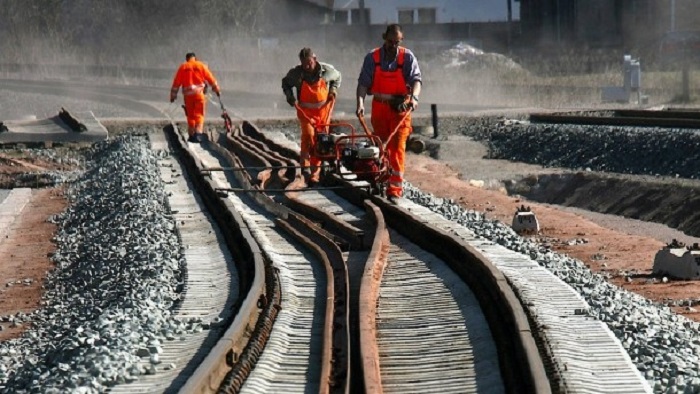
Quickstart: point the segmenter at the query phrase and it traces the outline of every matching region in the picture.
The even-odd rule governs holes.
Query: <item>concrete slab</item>
[[[32,190],[29,188],[18,188],[14,189],[11,189],[8,195],[4,198],[0,204],[0,241],[5,237],[16,218],[21,212],[25,206],[30,201],[32,194]]]
[[[107,139],[108,135],[107,129],[97,120],[91,111],[77,113],[72,115],[79,123],[85,126],[82,131],[76,131],[72,128],[58,115],[47,119],[31,120],[22,120],[6,121],[2,123],[4,127],[0,128],[0,144],[31,143],[42,143],[46,142],[61,143],[76,143],[80,142],[91,143]]]

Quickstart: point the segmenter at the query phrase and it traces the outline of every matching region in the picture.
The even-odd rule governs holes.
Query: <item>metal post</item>
[[[676,16],[676,6],[675,0],[671,0],[671,12],[670,10],[671,16],[671,24],[670,29],[671,31],[675,31],[675,27],[676,21],[675,22]]]
[[[431,104],[432,122],[434,132],[433,137],[433,138],[437,138],[439,134],[438,129],[438,120],[437,105],[435,104]]]
[[[511,0],[507,0],[507,47],[509,55],[511,53],[512,37],[512,5]]]
[[[364,25],[368,23],[369,22],[365,20],[365,1],[363,0],[359,0],[359,23],[360,25]]]
[[[561,46],[561,11],[560,0],[557,0],[556,5],[556,18],[557,44]]]
[[[681,101],[687,104],[690,100],[690,85],[689,66],[688,61],[685,61],[682,70],[682,92]]]

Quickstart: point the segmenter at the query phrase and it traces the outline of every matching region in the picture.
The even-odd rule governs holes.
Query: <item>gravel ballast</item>
[[[20,324],[31,321],[34,327],[21,338],[0,344],[0,384],[6,392],[63,392],[67,388],[85,392],[102,392],[115,383],[132,379],[150,371],[136,368],[138,359],[157,353],[158,343],[197,329],[199,322],[180,322],[171,317],[170,309],[178,299],[177,289],[182,273],[180,247],[157,174],[156,153],[149,151],[144,137],[122,136],[113,141],[96,146],[86,171],[70,188],[71,208],[55,220],[61,228],[57,236],[59,248],[54,258],[58,268],[49,276],[44,307],[30,316],[4,316]],[[517,235],[505,224],[485,219],[482,213],[464,210],[452,201],[426,194],[407,184],[406,197],[466,226],[480,236],[529,256],[577,290],[590,305],[591,315],[607,324],[628,351],[633,361],[657,392],[700,392],[700,337],[697,324],[672,312],[669,308],[609,284],[604,276],[592,272],[580,261],[556,253]],[[599,169],[621,168],[627,173],[694,177],[697,169],[695,155],[679,159],[673,149],[657,149],[655,159],[635,160],[636,155],[620,157],[634,151],[624,135],[645,149],[691,144],[696,138],[694,133],[656,133],[646,130],[577,127],[578,135],[555,137],[556,128],[543,130],[548,127],[464,120],[441,128],[444,134],[456,133],[474,136],[490,146],[494,156],[544,165]],[[515,157],[516,145],[531,144],[542,149],[524,149]],[[279,130],[290,136],[299,134],[295,125]],[[557,148],[564,153],[556,157]]]
[[[53,258],[57,268],[47,276],[42,308],[29,315],[20,314],[2,317],[13,324],[32,324],[31,328],[20,338],[0,343],[0,391],[9,393],[36,392],[62,393],[68,391],[79,393],[105,392],[110,385],[136,380],[138,375],[153,373],[162,343],[203,329],[198,319],[179,320],[172,317],[172,308],[179,302],[183,273],[182,252],[174,221],[170,215],[157,164],[158,155],[164,153],[149,150],[147,137],[143,136],[123,136],[111,141],[98,144],[88,153],[87,169],[67,190],[70,208],[52,219],[59,227],[55,239],[58,246]],[[141,358],[151,359],[151,368],[138,365]]]
[[[465,210],[453,201],[425,193],[406,183],[405,197],[473,230],[477,235],[534,259],[576,290],[590,306],[591,316],[606,323],[630,354],[631,359],[656,392],[700,393],[700,325],[673,312],[670,308],[610,284],[605,276],[594,273],[581,261],[557,253],[518,235],[508,226],[500,222],[486,219],[484,213]],[[665,175],[695,177],[700,166],[700,153],[684,149],[687,155],[678,155],[677,146],[693,146],[699,137],[696,132],[627,127],[623,128],[559,125],[536,125],[518,121],[507,121],[500,117],[451,119],[440,127],[443,134],[466,135],[481,141],[490,148],[491,157],[541,165],[547,167],[562,167],[574,170],[617,170],[628,174]],[[293,139],[298,135],[297,130],[291,127],[280,131]],[[645,152],[645,158],[639,161],[640,152]]]

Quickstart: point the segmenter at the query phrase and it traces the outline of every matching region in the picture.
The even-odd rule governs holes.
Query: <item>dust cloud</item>
[[[237,0],[168,1],[144,0],[138,2],[74,0],[70,1],[2,0],[0,9],[0,49],[5,56],[0,64],[0,79],[59,79],[123,85],[162,87],[168,85],[175,69],[184,59],[185,53],[192,51],[207,63],[220,81],[224,90],[260,96],[266,106],[276,98],[284,105],[279,82],[287,70],[298,63],[297,53],[301,47],[312,47],[321,61],[331,63],[344,74],[339,99],[351,106],[363,57],[373,48],[382,44],[383,25],[346,25],[332,23],[332,13],[309,2],[274,0],[249,1]],[[424,111],[427,103],[437,103],[453,109],[483,107],[562,107],[594,105],[600,103],[600,87],[621,83],[622,55],[628,54],[641,59],[644,72],[653,71],[660,41],[672,20],[676,30],[695,25],[699,14],[688,0],[676,0],[673,16],[667,2],[636,1],[634,7],[623,7],[621,2],[596,1],[584,9],[575,2],[556,2],[562,10],[532,10],[516,15],[512,24],[450,26],[442,25],[404,25],[404,45],[415,52],[425,76],[421,107]],[[654,99],[661,100],[670,95],[669,86],[675,86],[677,77],[665,75],[644,80],[646,87],[657,90]],[[574,18],[582,12],[601,23],[577,24]]]

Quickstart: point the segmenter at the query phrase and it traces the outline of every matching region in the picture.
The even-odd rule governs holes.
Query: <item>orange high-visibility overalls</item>
[[[305,171],[309,171],[309,181],[318,183],[320,175],[320,167],[321,161],[312,153],[315,141],[315,129],[314,124],[327,123],[330,108],[327,104],[328,94],[329,90],[326,82],[323,78],[319,78],[314,84],[303,80],[299,90],[299,106],[302,110],[297,110],[297,115],[300,122],[301,134],[301,146],[300,150],[301,164]]]
[[[375,134],[380,137],[386,145],[386,153],[391,169],[389,180],[386,193],[388,197],[394,196],[401,197],[403,193],[403,180],[406,142],[412,131],[410,112],[402,122],[402,118],[407,114],[399,111],[390,104],[392,96],[406,96],[409,92],[403,73],[403,68],[405,51],[405,47],[399,47],[397,55],[397,68],[393,71],[382,70],[381,65],[379,48],[374,49],[373,56],[375,67],[373,79],[370,90],[374,97],[372,103],[371,123]],[[391,134],[398,127],[397,131],[387,144],[387,140]]]
[[[176,94],[181,87],[182,89],[188,125],[188,131],[191,136],[196,128],[201,128],[204,122],[206,103],[206,99],[204,92],[207,82],[215,93],[220,91],[216,80],[213,75],[205,64],[193,58],[181,64],[177,71],[172,84],[171,93]]]

